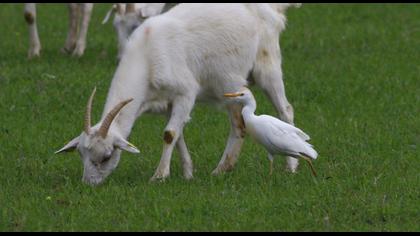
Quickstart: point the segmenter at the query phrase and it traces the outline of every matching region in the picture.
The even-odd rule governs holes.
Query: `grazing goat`
[[[150,18],[134,31],[129,39],[110,86],[101,121],[92,127],[90,121],[91,106],[94,93],[90,97],[86,111],[84,131],[56,153],[78,149],[84,166],[83,181],[92,185],[100,184],[117,166],[120,159],[121,149],[138,154],[139,150],[127,141],[136,119],[146,112],[164,113],[170,117],[164,131],[163,138],[164,142],[161,160],[152,180],[164,179],[170,175],[170,161],[173,150],[176,146],[180,153],[185,178],[192,178],[192,162],[183,135],[183,128],[190,118],[190,113],[196,100],[212,102],[218,104],[224,104],[230,116],[231,128],[227,145],[220,162],[212,174],[216,174],[233,169],[246,134],[240,105],[224,103],[224,94],[232,91],[236,91],[247,85],[250,79],[265,91],[277,110],[281,119],[293,125],[293,110],[286,97],[282,77],[279,35],[285,27],[286,20],[285,11],[288,7],[297,4],[267,3],[178,4],[166,13]],[[297,159],[288,162],[290,170],[295,170],[297,166]]]
[[[121,3],[118,3],[113,5],[111,9],[107,14],[102,22],[103,24],[107,23],[112,14],[115,14],[113,22],[114,27],[117,33],[118,41],[118,54],[117,59],[120,59],[128,39],[132,32],[148,18],[154,16],[158,15],[170,9],[174,4],[172,3],[129,3],[125,4]]]
[[[93,7],[93,3],[69,3],[69,29],[65,45],[62,51],[67,53],[71,53],[75,56],[82,56],[84,52],[86,45],[86,38],[91,14]],[[38,57],[40,56],[41,44],[39,39],[36,21],[36,3],[25,3],[24,10],[24,16],[27,23],[29,27],[30,43],[30,47],[28,53],[28,58]],[[78,24],[80,21],[80,27]]]

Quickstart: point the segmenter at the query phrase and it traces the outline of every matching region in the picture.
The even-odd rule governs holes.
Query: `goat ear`
[[[140,9],[137,15],[137,18],[141,20],[143,20],[147,17],[144,9],[142,9],[144,8]]]
[[[61,153],[63,152],[67,152],[74,151],[79,143],[80,136],[77,137],[72,140],[61,149],[55,152],[55,154]]]
[[[155,9],[146,8],[148,7],[144,7],[142,8],[141,8],[139,13],[140,13],[139,15],[141,19],[143,19],[157,15],[159,14],[156,14],[153,10]]]
[[[141,152],[134,146],[134,145],[122,138],[120,138],[116,141],[115,146],[116,147],[122,150],[127,151],[131,153],[135,153],[136,154]]]

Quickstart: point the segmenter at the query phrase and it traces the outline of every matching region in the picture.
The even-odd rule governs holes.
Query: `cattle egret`
[[[242,114],[246,130],[255,140],[266,148],[268,152],[268,157],[270,161],[270,175],[272,174],[273,164],[273,156],[277,154],[291,156],[295,158],[301,158],[307,161],[311,169],[314,176],[316,176],[316,173],[312,165],[311,160],[315,160],[318,155],[311,144],[310,145],[307,141],[311,138],[301,130],[289,124],[269,115],[255,115],[254,113],[256,109],[256,102],[252,93],[249,89],[245,88],[240,91],[235,93],[227,93],[223,95],[228,98],[233,102],[237,102],[243,105]]]

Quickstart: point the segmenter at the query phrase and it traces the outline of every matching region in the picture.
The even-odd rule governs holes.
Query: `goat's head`
[[[135,29],[139,27],[144,20],[141,14],[137,14],[135,7],[135,4],[131,3],[127,3],[125,11],[121,14],[117,12],[115,15],[113,23],[115,29],[117,33],[118,39],[118,54],[117,59],[120,60],[129,37]]]
[[[133,145],[126,140],[117,133],[110,130],[111,123],[123,107],[134,99],[129,99],[121,102],[110,111],[100,124],[99,124],[91,128],[91,111],[92,103],[96,88],[95,88],[87,104],[83,133],[75,138],[58,151],[55,153],[59,153],[77,150],[80,154],[84,168],[83,177],[83,182],[93,185],[98,185],[117,167],[120,157],[121,149],[132,153],[139,153],[139,150]]]
[[[118,54],[117,59],[119,60],[123,53],[126,44],[129,37],[136,28],[141,25],[148,16],[144,15],[142,10],[137,11],[134,3],[130,3],[124,4],[118,3],[113,5],[113,7],[108,13],[102,23],[104,24],[109,20],[110,15],[115,14],[114,20],[113,21],[113,25],[117,33],[118,41]]]

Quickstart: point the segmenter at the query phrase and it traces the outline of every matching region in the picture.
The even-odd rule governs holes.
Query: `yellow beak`
[[[240,93],[228,93],[224,94],[224,97],[236,97],[240,96]]]

